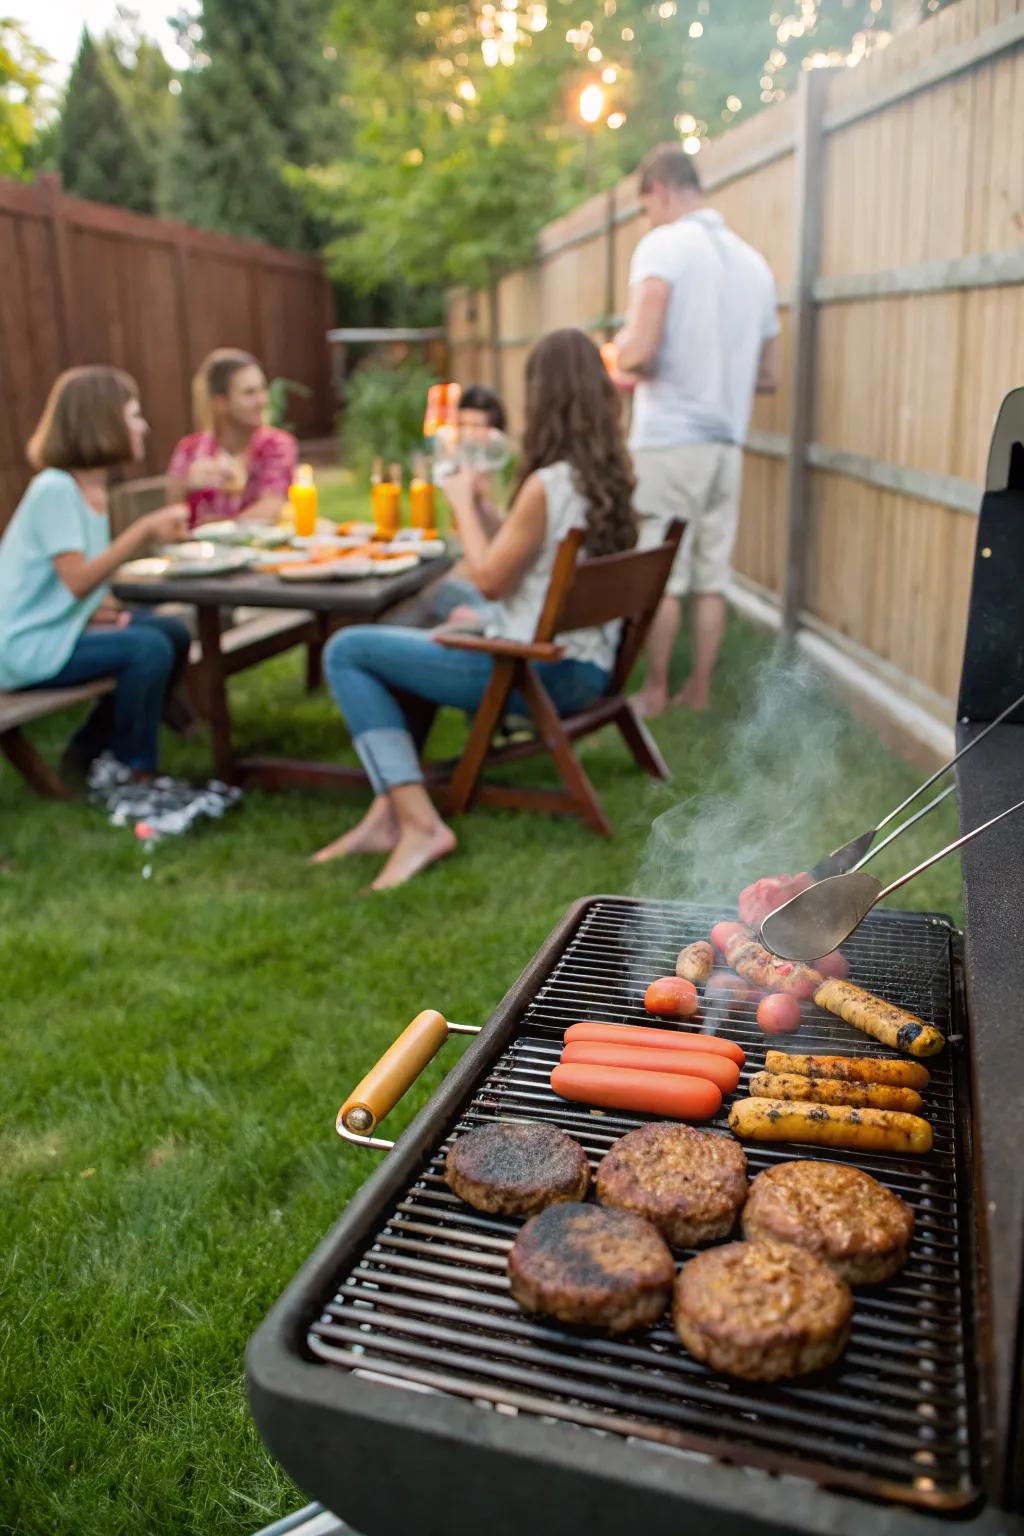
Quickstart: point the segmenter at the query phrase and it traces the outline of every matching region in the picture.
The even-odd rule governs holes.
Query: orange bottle
[[[434,529],[435,503],[434,486],[427,477],[423,456],[417,456],[413,468],[413,474],[409,489],[409,521],[412,528],[425,530]]]

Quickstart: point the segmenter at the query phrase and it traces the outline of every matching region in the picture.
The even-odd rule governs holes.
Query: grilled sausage
[[[813,1104],[777,1099],[748,1098],[734,1103],[729,1113],[729,1127],[738,1138],[762,1142],[802,1142],[865,1151],[923,1154],[932,1150],[932,1129],[927,1121],[914,1115],[886,1110],[835,1105]]]
[[[911,1013],[886,1002],[847,981],[830,978],[820,984],[814,994],[815,1003],[840,1017],[848,1023],[890,1047],[904,1050],[915,1056],[928,1056],[936,1054],[943,1049],[946,1040],[940,1031]]]
[[[913,1089],[876,1083],[852,1083],[830,1078],[811,1078],[765,1071],[754,1075],[750,1080],[749,1091],[752,1097],[868,1107],[917,1113],[924,1107],[922,1097]]]
[[[714,1084],[705,1080],[675,1074],[584,1064],[561,1064],[552,1071],[551,1089],[562,1098],[610,1109],[631,1110],[675,1119],[700,1120],[711,1118],[721,1108],[722,1091]]]
[[[698,986],[703,986],[709,978],[714,967],[715,961],[714,949],[708,941],[698,941],[683,948],[678,954],[675,969],[676,976],[686,979]]]
[[[765,1066],[770,1073],[795,1074],[810,1078],[828,1078],[851,1082],[888,1084],[894,1086],[923,1090],[931,1080],[927,1068],[920,1064],[880,1058],[824,1055],[799,1055],[770,1050],[766,1053]]]
[[[750,931],[737,924],[727,941],[726,958],[730,966],[746,979],[766,991],[787,993],[800,999],[808,999],[822,986],[823,978],[813,968],[794,962],[780,960],[754,939]]]
[[[733,1093],[739,1085],[740,1066],[728,1056],[708,1052],[661,1050],[648,1047],[586,1041],[566,1043],[561,1056],[562,1064],[587,1064],[676,1074],[703,1079],[716,1084],[723,1093]]]
[[[729,1057],[742,1067],[746,1055],[738,1044],[721,1036],[701,1033],[686,1033],[666,1028],[622,1025],[598,1021],[582,1021],[567,1027],[563,1038],[565,1043],[584,1040],[627,1045],[714,1053]]]

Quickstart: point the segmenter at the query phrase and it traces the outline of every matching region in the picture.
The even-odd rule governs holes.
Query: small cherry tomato
[[[764,997],[758,1005],[756,1016],[757,1023],[765,1033],[774,1034],[794,1032],[799,1028],[801,1016],[799,1001],[789,994],[773,993]]]

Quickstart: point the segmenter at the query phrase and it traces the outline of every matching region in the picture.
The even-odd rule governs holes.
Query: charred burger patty
[[[682,1267],[676,1283],[673,1318],[676,1334],[694,1357],[718,1371],[749,1380],[778,1380],[797,1376],[830,1365],[840,1354],[849,1336],[853,1305],[850,1288],[827,1264],[802,1248],[776,1242],[734,1242],[697,1255]]]
[[[755,1177],[743,1216],[743,1232],[750,1239],[772,1239],[798,1245],[823,1258],[851,1285],[876,1283],[890,1277],[905,1263],[914,1226],[914,1213],[907,1203],[857,1167],[823,1161],[805,1160],[777,1164]]]
[[[589,1185],[589,1163],[583,1148],[563,1130],[545,1123],[498,1121],[465,1133],[453,1143],[446,1158],[445,1179],[451,1189],[469,1204],[482,1211],[507,1216],[531,1216],[554,1202],[581,1200]]]
[[[634,1211],[653,1222],[673,1247],[688,1247],[716,1240],[729,1234],[747,1193],[747,1158],[741,1146],[731,1137],[675,1123],[647,1123],[615,1143],[597,1167],[596,1192],[601,1204]]]
[[[567,1323],[591,1325],[616,1334],[651,1326],[663,1315],[670,1297],[674,1271],[671,1253],[655,1227],[635,1214],[589,1204],[565,1203],[551,1206],[525,1224],[510,1252],[508,1266],[512,1295],[524,1310],[543,1313]]]

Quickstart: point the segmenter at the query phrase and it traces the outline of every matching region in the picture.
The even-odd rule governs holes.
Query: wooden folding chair
[[[447,786],[446,809],[451,816],[463,813],[474,803],[579,815],[595,831],[609,837],[613,831],[594,786],[573,751],[572,743],[610,723],[617,725],[637,764],[652,777],[668,780],[670,773],[649,731],[623,692],[639,657],[671,570],[686,524],[674,520],[662,544],[646,550],[578,560],[584,532],[576,529],[563,540],[557,552],[545,601],[532,641],[524,643],[478,635],[438,634],[436,640],[448,648],[487,654],[494,658],[494,671],[475,716],[467,744]],[[606,694],[590,708],[570,716],[560,716],[538,674],[537,663],[561,660],[566,651],[553,637],[619,620],[623,625],[613,673]],[[509,786],[481,781],[484,770],[493,764],[524,758],[545,751],[553,756],[565,790]],[[537,732],[532,740],[495,748],[491,742],[503,720],[510,695],[517,689],[524,699]]]

